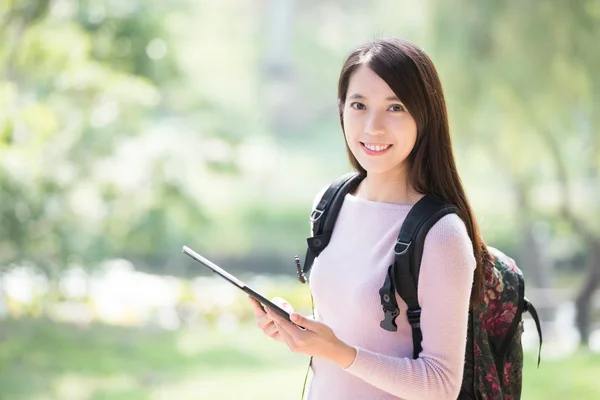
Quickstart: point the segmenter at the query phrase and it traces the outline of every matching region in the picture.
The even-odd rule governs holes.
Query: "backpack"
[[[511,400],[521,398],[523,354],[521,339],[523,328],[522,313],[529,312],[535,321],[540,341],[540,352],[538,356],[538,368],[540,363],[542,334],[537,312],[525,296],[523,274],[512,259],[497,249],[487,246],[493,262],[486,266],[484,273],[484,294],[480,305],[470,309],[463,381],[458,399],[496,399]],[[399,313],[395,292],[405,301],[408,307],[406,316],[412,328],[413,348],[413,358],[417,359],[421,351],[422,333],[420,327],[421,310],[418,302],[417,291],[421,259],[426,235],[431,227],[445,215],[458,212],[456,207],[442,202],[430,195],[426,195],[412,207],[401,228],[394,247],[395,261],[389,266],[386,278],[379,292],[382,309],[381,328],[390,331],[397,331],[395,320]],[[312,224],[312,236],[307,239],[308,246],[303,268],[298,265],[298,278],[304,283],[315,259],[328,245],[339,213],[346,194],[353,191],[364,177],[357,173],[350,173],[337,179],[327,188],[310,217]]]

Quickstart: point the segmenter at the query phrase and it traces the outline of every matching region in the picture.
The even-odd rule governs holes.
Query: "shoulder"
[[[466,291],[464,293],[470,292],[476,264],[472,243],[465,224],[457,214],[448,214],[442,218],[431,228],[426,237],[424,244],[419,277],[419,301],[427,301],[428,293],[434,293],[437,297],[442,292]]]
[[[475,260],[472,240],[470,239],[466,225],[462,219],[456,214],[452,213],[444,216],[431,228],[426,237],[423,249],[423,257],[438,259],[442,261],[450,262],[454,260],[469,269],[475,269]]]
[[[455,213],[450,213],[439,219],[431,228],[427,235],[427,240],[434,241],[437,243],[445,243],[449,241],[461,241],[465,240],[470,243],[471,241],[469,237],[466,225],[462,219]]]

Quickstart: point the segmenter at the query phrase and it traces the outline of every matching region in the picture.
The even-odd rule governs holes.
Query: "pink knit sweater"
[[[423,350],[417,360],[412,359],[413,346],[411,329],[406,317],[406,304],[397,296],[400,312],[396,320],[398,327],[397,332],[389,332],[382,329],[379,324],[383,316],[378,292],[384,281],[387,269],[394,259],[392,249],[400,228],[411,206],[376,202],[360,199],[348,194],[343,204],[329,245],[315,261],[310,278],[310,287],[314,297],[316,318],[330,327],[341,340],[357,349],[357,356],[353,363],[345,370],[323,359],[314,357],[308,395],[309,400],[361,399],[456,400],[461,385],[466,339],[469,300],[475,264],[472,245],[462,220],[454,214],[448,215],[435,224],[426,237],[419,281],[419,302],[422,308],[421,323]]]

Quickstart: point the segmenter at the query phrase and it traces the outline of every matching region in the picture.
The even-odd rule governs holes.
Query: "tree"
[[[139,240],[138,227],[144,226],[153,239],[137,250],[146,255],[159,254],[170,244],[169,237],[155,233],[163,228],[159,223],[148,226],[144,221],[151,215],[163,221],[173,214],[164,204],[171,201],[178,211],[201,222],[198,205],[193,197],[160,170],[143,193],[153,201],[141,201],[139,188],[126,189],[116,181],[127,171],[114,171],[110,177],[103,173],[107,164],[124,144],[170,116],[185,111],[185,102],[167,102],[171,85],[177,85],[180,77],[178,59],[172,50],[165,22],[168,13],[183,13],[188,3],[136,2],[110,7],[108,2],[86,1],[80,2],[39,0],[0,2],[0,177],[0,265],[30,262],[51,272],[78,261],[88,268],[97,260],[126,253],[132,243]],[[188,102],[198,104],[197,95],[189,95]]]
[[[600,57],[596,49],[600,36],[600,16],[593,1],[544,3],[528,1],[513,4],[487,1],[474,4],[469,2],[453,3],[452,7],[435,9],[440,34],[438,38],[438,50],[453,72],[452,91],[461,93],[453,100],[462,104],[455,106],[460,128],[486,139],[488,148],[494,152],[500,151],[506,161],[500,165],[510,171],[519,199],[518,205],[526,225],[534,208],[547,215],[558,215],[567,221],[588,250],[588,272],[577,298],[577,321],[584,346],[588,342],[590,301],[600,281],[600,224],[598,219],[600,183],[600,77],[596,72],[600,67]],[[542,196],[530,197],[542,188]],[[455,30],[445,30],[450,26],[462,28]],[[554,169],[554,176],[547,174]]]

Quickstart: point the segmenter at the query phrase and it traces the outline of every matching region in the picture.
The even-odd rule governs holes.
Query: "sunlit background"
[[[349,169],[336,109],[337,78],[346,54],[359,43],[383,36],[399,36],[417,42],[433,58],[444,84],[458,165],[487,242],[511,255],[525,273],[528,296],[541,313],[544,335],[541,367],[536,368],[538,339],[530,320],[526,320],[523,342],[526,350],[523,399],[596,399],[600,397],[600,237],[600,1],[502,1],[208,0],[0,0],[0,398],[13,400],[184,399],[299,399],[308,360],[267,339],[256,329],[245,296],[190,261],[180,250],[185,244],[222,265],[268,296],[283,296],[304,313],[311,313],[308,288],[295,280],[294,255],[304,256],[311,201],[320,188]]]

